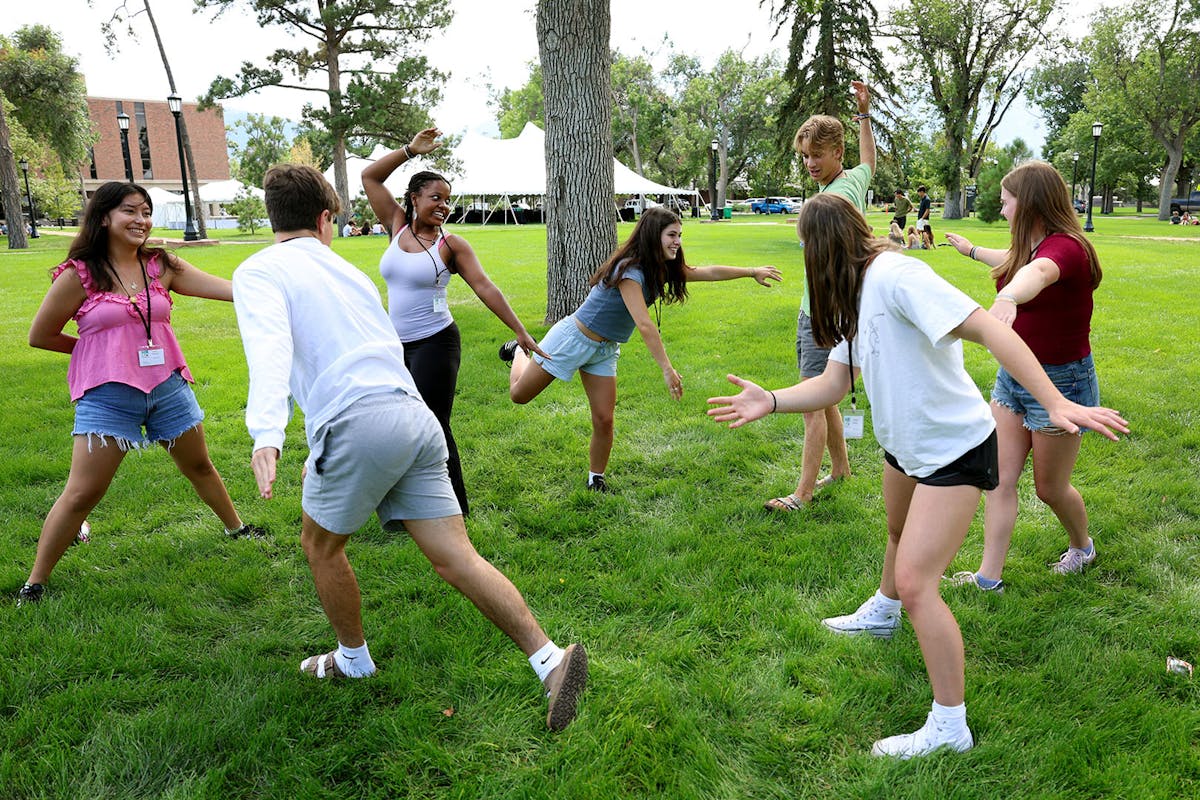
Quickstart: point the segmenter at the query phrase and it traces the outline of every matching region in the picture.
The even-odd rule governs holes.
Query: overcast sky
[[[448,0],[455,16],[452,25],[427,46],[429,59],[451,76],[444,90],[444,101],[434,114],[438,126],[450,133],[473,131],[495,134],[494,110],[488,106],[488,86],[516,88],[524,84],[530,62],[538,57],[533,9],[537,0]],[[98,29],[123,0],[53,0],[48,4],[27,1],[6,3],[0,30],[11,31],[26,24],[47,24],[61,35],[66,52],[78,58],[90,95],[161,99],[170,92],[145,14],[132,21],[139,42],[122,37],[120,53],[109,57]],[[773,24],[757,0],[689,0],[681,3],[640,0],[612,0],[612,45],[624,53],[661,52],[664,37],[669,37],[676,51],[697,55],[707,65],[730,46],[754,55],[785,47],[785,40],[772,40]],[[263,56],[276,47],[294,46],[296,40],[277,30],[262,30],[245,11],[216,16],[192,13],[192,0],[152,0],[152,7],[169,56],[179,92],[189,102],[205,92],[215,75],[234,75],[244,59],[263,64]],[[222,101],[227,111],[258,112],[299,120],[301,105],[320,99],[320,94],[293,90],[266,89],[251,96]],[[1041,121],[1015,105],[998,137],[1003,144],[1020,135],[1037,150],[1042,143]],[[1076,23],[1097,5],[1093,0],[1074,0]],[[141,7],[141,0],[125,0],[129,7]]]

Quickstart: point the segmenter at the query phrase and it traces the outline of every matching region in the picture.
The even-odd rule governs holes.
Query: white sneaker
[[[1091,552],[1087,553],[1077,548],[1070,547],[1062,555],[1058,561],[1050,565],[1051,571],[1057,574],[1063,575],[1080,573],[1096,559],[1097,551],[1093,540],[1091,547]]]
[[[888,609],[877,593],[873,595],[859,607],[853,614],[823,619],[822,624],[831,631],[839,634],[852,635],[866,633],[879,638],[890,639],[901,626],[902,609],[898,606],[893,609]]]
[[[924,726],[913,733],[892,736],[874,742],[871,751],[872,756],[886,756],[904,759],[927,755],[945,746],[957,752],[965,752],[973,747],[973,738],[969,729],[964,724],[960,731],[939,728],[931,712]]]

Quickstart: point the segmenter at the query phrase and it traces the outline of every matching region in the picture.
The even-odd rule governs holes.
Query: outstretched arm
[[[413,156],[427,154],[441,145],[437,138],[442,134],[435,126],[419,132],[409,144],[392,152],[367,166],[361,173],[363,188],[376,218],[390,225],[390,230],[393,235],[405,224],[403,208],[390,191],[383,182],[400,166]]]
[[[173,254],[168,254],[172,268],[163,270],[160,280],[167,289],[182,295],[232,302],[233,298],[232,281],[205,272]]]
[[[850,373],[845,364],[830,359],[821,375],[783,389],[768,391],[750,381],[731,374],[726,376],[729,381],[743,390],[737,395],[708,398],[708,404],[716,407],[708,410],[707,415],[719,422],[729,422],[729,427],[735,428],[773,413],[814,411],[836,405],[850,390]],[[855,378],[860,373],[856,367],[854,372]]]
[[[962,255],[970,257],[990,267],[994,267],[1002,264],[1009,254],[1008,249],[999,249],[985,248],[973,245],[967,238],[955,233],[948,232],[944,235],[947,241]]]
[[[981,309],[977,309],[953,331],[954,335],[984,345],[1007,371],[1047,409],[1052,424],[1070,433],[1077,433],[1081,426],[1098,432],[1115,442],[1118,437],[1113,431],[1129,433],[1127,422],[1115,411],[1107,408],[1081,406],[1065,398],[1055,387],[1023,340],[1010,327]]]
[[[685,273],[686,281],[723,281],[747,277],[752,278],[761,285],[770,288],[769,280],[782,281],[782,276],[778,268],[769,265],[751,268],[717,265],[701,267],[689,267]]]
[[[542,351],[515,313],[502,292],[489,278],[470,244],[460,236],[452,235],[446,237],[446,241],[452,253],[452,262],[455,270],[471,288],[479,299],[515,334],[518,344],[527,355],[532,351],[546,358],[551,358],[548,354]]]

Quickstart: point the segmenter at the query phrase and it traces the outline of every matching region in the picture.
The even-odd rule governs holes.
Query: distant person
[[[372,280],[329,249],[340,204],[336,194],[317,169],[287,163],[270,169],[265,176],[266,204],[276,243],[248,258],[234,273],[235,304],[249,368],[250,388],[245,419],[254,441],[252,465],[262,497],[271,498],[293,397],[304,413],[309,452],[303,483],[301,540],[323,608],[339,640],[336,650],[302,660],[300,671],[319,679],[367,677],[376,671],[362,630],[360,590],[345,551],[347,540],[375,512],[386,532],[405,529],[441,577],[459,591],[523,650],[549,694],[548,727],[559,731],[573,720],[587,677],[587,655],[580,644],[561,649],[546,637],[513,584],[477,553],[469,539],[446,470],[447,449],[438,422],[422,400],[403,362],[403,349]]]
[[[893,220],[889,225],[889,229],[888,240],[893,244],[902,248],[906,247],[906,242],[904,233],[901,227]]]
[[[364,236],[369,236],[371,232],[371,225],[369,220],[364,220],[359,231],[359,235]]]
[[[462,347],[460,331],[449,309],[447,287],[457,274],[490,311],[516,335],[519,346],[527,352],[542,352],[500,290],[488,276],[470,244],[460,235],[444,233],[443,226],[451,213],[449,183],[438,172],[422,171],[412,174],[401,205],[383,183],[397,168],[414,156],[427,154],[440,146],[440,131],[433,127],[418,133],[409,144],[373,162],[361,173],[364,190],[378,219],[387,220],[394,236],[380,259],[380,271],[386,282],[388,308],[392,323],[404,346],[405,366],[411,373],[419,391],[441,425],[449,451],[449,476],[464,517],[470,512],[458,449],[450,425],[461,359]]]
[[[1013,328],[1033,351],[1044,370],[1070,400],[1086,407],[1100,404],[1099,385],[1089,340],[1093,311],[1093,296],[1103,277],[1099,259],[1071,207],[1068,188],[1059,173],[1047,162],[1029,160],[1011,171],[1001,182],[1001,213],[1009,223],[1012,239],[1008,249],[991,249],[972,245],[966,238],[949,232],[945,237],[962,254],[990,266],[997,293],[989,313]],[[972,582],[981,589],[1003,591],[1002,573],[1018,513],[1018,482],[1031,453],[1036,495],[1049,506],[1068,534],[1068,548],[1050,568],[1057,574],[1079,573],[1094,562],[1097,553],[1083,498],[1071,481],[1083,438],[1057,425],[1026,387],[1001,366],[991,393],[991,409],[1000,438],[999,486],[987,494],[984,530],[985,546],[979,571],[955,576],[958,582]]]
[[[1182,221],[1182,217],[1180,211],[1176,209],[1171,212],[1170,220],[1171,224],[1175,225],[1179,225]]]
[[[1113,410],[1080,406],[1062,397],[1018,335],[919,260],[894,251],[891,245],[873,236],[869,223],[841,196],[819,195],[806,203],[799,220],[808,282],[813,289],[814,337],[823,346],[837,342],[823,375],[771,393],[733,374],[727,377],[743,390],[736,396],[710,398],[710,417],[736,427],[775,412],[800,412],[839,403],[860,375],[872,408],[874,433],[883,451],[883,493],[888,535],[879,590],[852,614],[822,620],[830,632],[891,638],[901,625],[902,606],[907,609],[922,652],[933,693],[933,706],[924,725],[914,732],[887,737],[873,743],[871,754],[905,759],[928,754],[942,747],[964,752],[975,743],[966,719],[963,641],[956,620],[939,593],[939,579],[961,545],[977,508],[981,491],[997,486],[997,440],[993,416],[963,364],[962,338],[983,345],[1039,399],[1060,429],[1073,434],[1082,425],[1115,439],[1109,428],[1128,433],[1124,420]]]
[[[870,93],[865,83],[852,81],[858,112],[853,119],[859,123],[859,164],[849,170],[844,168],[845,132],[840,119],[822,115],[812,116],[801,125],[794,138],[793,147],[800,155],[808,174],[816,181],[820,193],[830,193],[845,197],[862,215],[866,212],[868,190],[876,164],[876,149],[870,121]],[[803,415],[804,433],[801,470],[794,492],[768,500],[764,505],[768,510],[787,513],[799,510],[812,501],[816,492],[850,476],[851,472],[841,413],[835,405],[820,409],[812,409]],[[801,380],[823,374],[830,350],[817,344],[812,337],[811,310],[812,305],[811,287],[806,286],[798,315],[796,343],[797,364]],[[826,448],[829,452],[831,467],[828,476],[818,478]]]
[[[921,238],[924,245],[927,249],[933,249],[935,245],[931,223],[931,200],[924,185],[920,185],[918,189],[919,201],[916,226],[917,232]]]
[[[510,363],[510,398],[517,404],[527,404],[556,379],[569,383],[578,370],[590,407],[592,428],[586,489],[610,493],[606,471],[613,443],[613,420],[616,406],[617,362],[621,348],[636,328],[659,367],[671,398],[678,401],[683,395],[682,379],[667,356],[657,321],[660,304],[682,303],[688,296],[688,283],[699,281],[722,281],[748,277],[767,287],[782,276],[774,266],[748,268],[729,266],[688,267],[684,259],[680,218],[664,206],[647,207],[627,240],[591,276],[591,291],[577,310],[554,325],[542,341],[542,347],[530,358],[515,339],[500,347],[500,359]],[[656,306],[655,319],[650,318],[647,308]]]
[[[353,219],[349,219],[343,226],[342,231],[342,237],[352,237],[357,235],[358,231],[357,225]]]
[[[44,521],[32,570],[17,599],[21,603],[40,601],[51,572],[77,535],[83,540],[87,516],[106,493],[127,452],[156,443],[168,451],[180,472],[190,481],[199,498],[215,512],[229,537],[262,537],[263,529],[242,522],[208,453],[202,422],[204,416],[189,385],[193,380],[171,324],[171,293],[231,302],[233,288],[228,280],[207,274],[170,252],[145,246],[152,226],[152,201],[143,186],[124,182],[109,182],[100,186],[90,199],[66,261],[53,270],[53,282],[30,327],[29,345],[70,355],[67,379],[75,413],[71,469],[64,489]],[[77,322],[79,338],[63,332],[69,320]]]
[[[906,234],[904,248],[910,250],[923,250],[927,249],[924,238],[917,233],[914,226],[909,226]]]
[[[900,229],[904,229],[907,223],[907,215],[913,208],[913,204],[907,197],[902,189],[896,189],[894,194],[895,198],[894,202],[892,222],[898,225]]]

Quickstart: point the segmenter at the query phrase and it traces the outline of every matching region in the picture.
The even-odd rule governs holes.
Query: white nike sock
[[[889,597],[882,592],[882,590],[877,590],[875,596],[879,599],[887,611],[899,611],[902,606],[901,600]]]
[[[959,734],[967,727],[965,703],[954,706],[944,706],[934,701],[932,705],[932,716],[940,729],[951,734]]]
[[[560,664],[564,656],[564,650],[560,648],[552,641],[548,641],[545,645],[529,657],[529,662],[540,680],[544,682],[549,674]]]
[[[604,472],[598,473],[589,471],[588,476],[588,485],[592,484],[596,477],[603,478],[605,474]]]
[[[337,650],[334,657],[338,667],[349,677],[364,677],[375,673],[375,665],[370,655],[367,644],[364,642],[361,646],[354,648],[347,647],[339,641]]]

